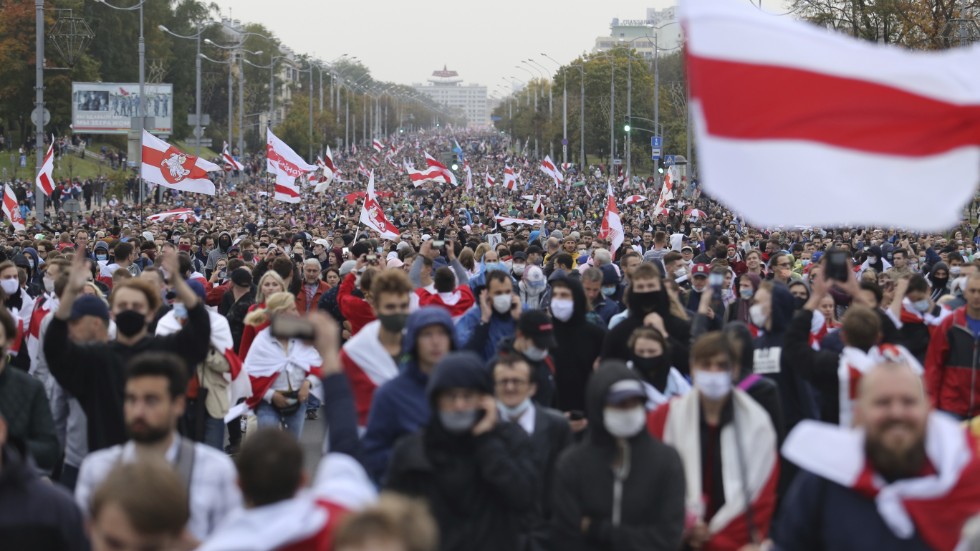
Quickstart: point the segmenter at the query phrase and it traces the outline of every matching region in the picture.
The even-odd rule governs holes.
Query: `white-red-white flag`
[[[284,142],[274,135],[271,129],[267,129],[267,172],[274,174],[282,174],[294,179],[302,175],[315,171],[318,167],[307,163]]]
[[[550,156],[546,156],[544,160],[541,163],[540,170],[552,178],[556,186],[559,186],[564,180],[564,176],[555,165],[550,158]]]
[[[498,215],[496,218],[497,223],[501,226],[508,226],[513,224],[526,225],[535,225],[542,224],[544,220],[538,219],[526,219],[503,216]]]
[[[176,190],[215,195],[215,186],[208,176],[208,172],[220,172],[222,168],[213,163],[181,151],[143,129],[142,140],[142,152],[141,177],[148,182]]]
[[[147,221],[152,222],[160,222],[172,218],[182,221],[186,221],[193,224],[196,220],[193,208],[178,208],[151,215],[146,218]]]
[[[469,191],[473,189],[472,174],[472,170],[467,160],[464,160],[464,171],[466,174],[466,179],[465,190]]]
[[[428,181],[443,182],[441,170],[437,168],[427,168],[424,170],[416,170],[406,162],[404,168],[414,187],[418,187]]]
[[[672,191],[673,188],[672,175],[671,171],[667,171],[664,177],[664,182],[660,192],[658,200],[654,210],[658,210],[665,208],[668,202],[674,198]]]
[[[942,230],[960,221],[963,205],[971,199],[980,176],[980,140],[975,119],[980,109],[980,72],[964,69],[980,63],[980,50],[971,47],[938,52],[914,52],[891,45],[878,45],[785,17],[774,16],[731,0],[699,0],[680,2],[681,21],[685,31],[686,61],[704,190],[756,225],[810,225],[814,226],[853,225],[896,226],[923,231]],[[804,196],[807,208],[799,208]]]
[[[372,143],[374,150],[379,153],[384,149],[384,145],[383,144],[380,140],[376,139],[374,139]]]
[[[602,221],[599,238],[610,241],[611,245],[610,250],[613,256],[624,241],[624,228],[618,210],[611,183],[609,183],[607,193],[607,207]]]
[[[441,174],[444,182],[457,186],[458,182],[453,172],[426,152],[425,157],[428,167],[440,169]]]
[[[295,204],[301,202],[301,195],[299,186],[297,183],[297,178],[292,178],[280,172],[274,174],[275,178],[274,189],[274,200]]]
[[[543,215],[545,210],[543,204],[541,195],[536,195],[534,204],[532,210],[537,215]]]
[[[488,172],[486,174],[486,187],[492,187],[495,183],[494,179],[490,176]]]
[[[24,219],[20,211],[18,202],[11,186],[8,183],[4,188],[2,208],[3,213],[10,222],[15,230],[25,230],[26,224]]]
[[[512,167],[505,165],[504,172],[503,186],[507,189],[513,191],[517,189],[517,179],[514,171]]]
[[[225,164],[223,169],[226,171],[240,171],[244,170],[244,166],[231,155],[228,143],[223,141],[222,157]]]
[[[47,151],[44,158],[41,169],[36,178],[36,187],[46,196],[50,197],[54,189],[53,168],[53,147],[54,139],[52,135],[52,142]]]
[[[364,200],[360,214],[360,222],[364,224],[372,230],[380,234],[381,238],[394,241],[398,239],[400,234],[396,227],[386,218],[383,211],[377,201],[374,189],[374,179],[372,170],[369,177],[369,181]]]
[[[631,195],[624,200],[624,205],[630,205],[646,201],[648,199],[642,195]]]
[[[335,163],[329,146],[327,146],[323,160],[323,166],[326,176],[326,172],[330,173],[329,177],[336,177],[337,174],[342,173],[342,171],[338,169]]]

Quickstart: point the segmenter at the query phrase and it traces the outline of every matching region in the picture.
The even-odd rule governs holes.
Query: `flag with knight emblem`
[[[370,173],[368,186],[360,214],[360,222],[379,234],[384,239],[393,241],[398,239],[400,235],[397,229],[385,216],[382,209],[377,201],[374,189],[374,181],[373,170]]]
[[[20,230],[25,230],[26,225],[25,221],[20,212],[19,205],[11,185],[4,185],[4,190],[2,206],[3,213],[12,225],[15,231]]]
[[[144,130],[142,140],[142,161],[140,174],[145,181],[181,191],[215,195],[215,186],[208,176],[208,172],[219,172],[223,170],[218,165],[183,152],[173,146]]]

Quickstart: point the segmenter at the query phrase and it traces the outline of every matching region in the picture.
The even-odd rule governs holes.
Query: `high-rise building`
[[[651,59],[658,48],[661,53],[675,51],[682,46],[682,30],[676,18],[676,6],[663,9],[647,8],[645,19],[622,20],[618,18],[613,18],[610,27],[610,35],[598,37],[595,41],[594,52],[602,52],[610,50],[616,47],[631,47],[646,59]]]
[[[463,84],[463,80],[456,71],[449,70],[445,67],[441,70],[435,70],[425,84],[417,83],[413,85],[416,90],[427,95],[435,101],[453,110],[457,110],[465,116],[467,127],[481,127],[490,125],[490,112],[487,99],[487,87],[476,84]]]

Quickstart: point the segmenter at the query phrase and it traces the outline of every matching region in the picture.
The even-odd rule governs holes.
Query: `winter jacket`
[[[451,337],[453,333],[452,321],[447,312],[436,307],[420,309],[409,317],[403,339],[403,352],[408,359],[402,364],[400,373],[393,379],[381,385],[374,394],[363,439],[365,469],[375,482],[381,482],[388,465],[391,452],[397,441],[404,436],[418,432],[430,420],[430,408],[426,395],[426,386],[430,377],[419,369],[414,351],[418,335],[423,328],[438,324],[443,325]]]
[[[517,424],[499,422],[488,432],[475,436],[470,433],[452,434],[443,427],[438,416],[432,416],[422,431],[399,440],[392,453],[386,488],[425,500],[439,526],[441,551],[490,551],[518,549],[522,535],[523,519],[533,508],[536,484],[530,438]],[[429,405],[435,410],[435,402],[441,389],[462,387],[459,374],[442,369],[456,358],[446,357],[432,374],[427,390]],[[490,393],[489,375],[478,358],[468,353],[453,356],[469,356],[467,371],[482,378],[480,393]]]
[[[329,285],[325,282],[321,281],[318,284],[312,299],[309,300],[305,289],[305,282],[303,287],[301,287],[297,295],[296,302],[297,311],[302,315],[308,314],[312,309],[316,308],[322,296],[329,289]]]
[[[980,359],[980,339],[976,339],[967,325],[966,306],[953,312],[935,329],[926,355],[925,372],[926,389],[933,406],[941,410],[966,418],[976,415],[980,409]]]
[[[609,389],[615,382],[626,379],[639,379],[638,375],[620,362],[604,366],[593,374],[588,384],[586,402],[589,431],[585,439],[564,452],[559,459],[553,481],[551,535],[551,548],[564,551],[610,550],[623,551],[675,551],[680,548],[685,519],[685,479],[680,457],[674,449],[651,437],[644,427],[634,436],[626,440],[629,470],[619,480],[611,467],[618,443],[604,427],[603,413]],[[618,494],[621,519],[617,526],[612,520]],[[582,522],[585,517],[590,519],[588,530],[583,534]]]
[[[232,241],[232,235],[228,232],[220,232],[217,242],[216,247],[208,253],[207,261],[205,266],[206,274],[205,272],[206,277],[210,278],[212,272],[216,266],[217,261],[228,257],[228,251],[231,247]]]
[[[14,550],[51,551],[84,551],[89,548],[82,515],[70,494],[62,487],[39,478],[21,443],[15,439],[0,448],[2,459],[0,469],[0,548]]]
[[[554,407],[562,411],[585,411],[585,391],[595,360],[600,356],[605,330],[586,321],[587,300],[581,285],[577,280],[568,280],[568,285],[572,291],[574,306],[572,317],[565,323],[557,319],[553,319],[554,335],[559,347],[550,351],[555,369],[554,379],[557,390],[557,400]]]
[[[460,318],[456,325],[456,344],[459,349],[471,350],[487,360],[493,357],[501,340],[515,335],[517,324],[509,312],[501,315],[493,311],[490,317],[490,321],[484,324],[481,318],[482,314],[479,307],[475,306]]]
[[[689,372],[689,348],[691,327],[689,322],[677,317],[670,313],[670,301],[665,289],[661,289],[659,302],[654,311],[660,315],[664,322],[671,350],[671,364],[686,376]],[[639,312],[629,311],[628,317],[610,329],[604,339],[602,350],[602,359],[618,359],[626,362],[631,355],[627,344],[630,337],[635,329],[643,326],[644,315]]]
[[[7,365],[0,368],[0,412],[6,420],[8,434],[25,442],[28,450],[37,464],[42,470],[50,472],[54,467],[60,453],[59,444],[50,407],[43,384],[23,371]]]

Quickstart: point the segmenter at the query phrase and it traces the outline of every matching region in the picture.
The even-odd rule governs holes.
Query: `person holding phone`
[[[538,485],[529,435],[517,423],[500,422],[489,373],[480,357],[471,352],[454,352],[447,355],[438,363],[429,379],[427,397],[432,410],[431,418],[421,431],[401,439],[393,450],[385,489],[425,500],[439,525],[441,550],[458,550],[489,551],[522,548],[523,520],[533,509]]]

